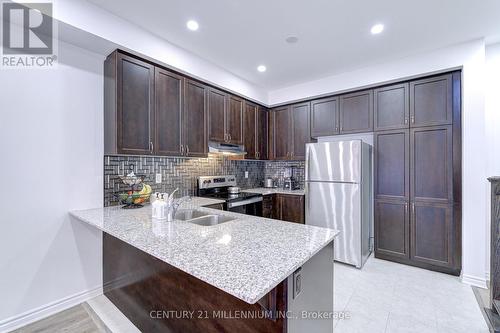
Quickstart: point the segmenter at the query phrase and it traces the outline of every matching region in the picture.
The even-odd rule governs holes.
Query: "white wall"
[[[273,105],[299,99],[376,84],[452,68],[463,67],[463,115],[463,213],[462,234],[463,264],[462,277],[464,282],[481,286],[485,286],[487,272],[486,241],[488,236],[487,229],[489,214],[487,209],[488,193],[488,185],[486,179],[488,172],[485,161],[488,151],[486,147],[487,143],[491,138],[485,134],[485,86],[484,81],[485,59],[485,44],[481,39],[447,48],[345,73],[269,92],[269,103]]]
[[[0,70],[0,175],[1,180],[0,203],[0,331],[11,329],[33,318],[48,314],[102,292],[101,243],[101,233],[85,225],[69,220],[68,211],[103,206],[103,57],[66,44],[59,43],[59,65],[56,69]]]
[[[267,103],[268,96],[266,90],[210,62],[199,57],[188,51],[170,43],[159,37],[84,0],[60,0],[55,2],[54,15],[58,20],[105,39],[123,47],[143,54],[186,73],[245,96],[257,102]]]
[[[488,138],[487,171],[487,176],[500,176],[500,43],[486,46],[486,133]],[[487,230],[487,245],[489,250],[490,240],[489,233],[491,221],[492,220],[488,219]],[[489,265],[490,253],[488,250],[486,259],[488,275],[489,273]],[[487,211],[491,209],[490,200],[487,200]]]

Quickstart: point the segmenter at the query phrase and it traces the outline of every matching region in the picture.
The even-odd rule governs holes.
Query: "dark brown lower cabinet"
[[[287,194],[275,194],[263,196],[263,217],[277,219],[289,222],[300,223],[305,223],[305,201],[303,195]]]
[[[411,231],[411,246],[410,257],[412,261],[435,266],[440,266],[448,268],[453,268],[453,229],[452,206],[440,204],[418,202],[412,204]]]
[[[401,130],[375,132],[375,257],[383,259],[391,260],[456,275],[460,273],[461,266],[460,253],[460,217],[455,217],[456,212],[460,212],[459,198],[454,197],[454,187],[461,187],[460,175],[453,172],[460,160],[452,158],[458,140],[453,140],[453,126],[433,126]]]
[[[278,194],[280,212],[279,219],[285,221],[305,224],[305,211],[304,196],[300,195],[294,195]]]
[[[391,257],[405,258],[408,259],[410,251],[409,242],[409,226],[408,203],[404,201],[386,200],[375,200],[375,246],[377,256],[383,255]]]

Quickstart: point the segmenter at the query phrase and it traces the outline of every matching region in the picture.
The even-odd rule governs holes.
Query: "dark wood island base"
[[[287,310],[287,298],[288,288],[286,279],[256,304],[249,304],[182,271],[116,238],[103,232],[103,273],[104,293],[120,310],[135,325],[143,332],[236,332],[240,333],[249,332],[287,332],[287,321],[283,315]]]

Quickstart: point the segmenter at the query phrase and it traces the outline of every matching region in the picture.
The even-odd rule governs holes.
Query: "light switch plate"
[[[160,184],[158,183],[162,183],[162,175],[161,173],[157,173],[155,177],[155,183]]]
[[[247,171],[245,171],[244,176],[246,178],[250,177],[249,176],[249,172]]]
[[[298,268],[293,274],[293,299],[294,299],[300,294],[302,286],[302,279],[301,268]]]

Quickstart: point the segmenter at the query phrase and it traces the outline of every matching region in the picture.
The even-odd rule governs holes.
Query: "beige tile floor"
[[[347,311],[351,318],[336,321],[335,333],[367,332],[374,333],[410,332],[427,333],[441,332],[470,333],[489,332],[476,301],[471,287],[460,282],[459,278],[448,275],[377,259],[370,257],[362,270],[341,264],[335,264],[335,311]]]

